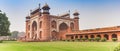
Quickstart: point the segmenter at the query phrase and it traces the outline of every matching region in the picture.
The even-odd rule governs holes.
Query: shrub
[[[71,40],[67,39],[64,41],[68,42]]]
[[[101,38],[100,37],[96,37],[95,39],[98,43],[99,42]]]
[[[72,39],[73,42],[76,40]]]
[[[88,41],[94,41],[94,38],[89,38]]]
[[[67,40],[63,40],[61,41],[65,41]]]
[[[92,38],[89,38],[88,41],[92,41]]]
[[[76,39],[76,41],[80,41],[80,39]]]
[[[83,41],[87,40],[87,38],[82,38]]]
[[[120,51],[120,45],[118,45],[118,46],[114,48],[114,51]]]
[[[112,38],[112,41],[115,41],[113,42],[117,41],[117,38]]]
[[[101,41],[104,42],[108,40],[106,38],[102,38]]]

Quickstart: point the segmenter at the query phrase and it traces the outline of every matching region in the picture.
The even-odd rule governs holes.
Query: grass
[[[5,41],[2,43],[0,43],[0,51],[113,51],[114,47],[118,45],[120,43],[118,42],[23,42],[9,41]]]

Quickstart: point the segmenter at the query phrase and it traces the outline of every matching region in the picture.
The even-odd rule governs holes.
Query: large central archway
[[[34,21],[32,24],[32,39],[36,39],[37,35],[37,31],[36,33],[37,29],[37,22]]]
[[[64,31],[68,29],[68,27],[66,23],[61,23],[59,26],[59,31]]]
[[[65,23],[61,23],[59,26],[59,36],[60,40],[66,39],[64,38],[66,37],[65,34],[68,28],[68,25]]]

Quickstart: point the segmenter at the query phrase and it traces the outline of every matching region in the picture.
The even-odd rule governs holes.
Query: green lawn
[[[2,43],[0,43],[0,51],[113,51],[114,47],[118,45],[120,43],[118,42],[21,42],[9,41],[5,41]]]

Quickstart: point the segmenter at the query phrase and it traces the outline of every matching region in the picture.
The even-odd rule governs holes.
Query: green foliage
[[[118,46],[114,48],[114,51],[120,51],[120,45],[118,45]]]
[[[89,38],[88,41],[94,41],[94,38]]]
[[[74,39],[70,40],[74,42],[75,40]]]
[[[95,41],[99,42],[101,38],[100,37],[96,37],[95,40]]]
[[[0,40],[0,43],[2,43],[2,40]]]
[[[67,42],[68,42],[71,40],[69,39],[64,40]]]
[[[4,12],[3,14],[0,10],[0,36],[5,36],[10,35],[10,31],[9,29],[10,25],[10,21],[9,23],[8,18]]]
[[[102,38],[101,40],[102,42],[106,42],[108,40],[106,38]]]
[[[20,32],[16,31],[14,31],[11,33],[10,40],[16,40],[18,37],[18,33]]]
[[[63,40],[61,41],[65,41],[67,40]]]
[[[115,41],[113,42],[117,41],[117,38],[112,38],[112,41]]]
[[[87,38],[82,38],[83,41],[87,40]]]
[[[79,39],[74,40],[76,41],[80,41],[82,39],[77,38]]]

